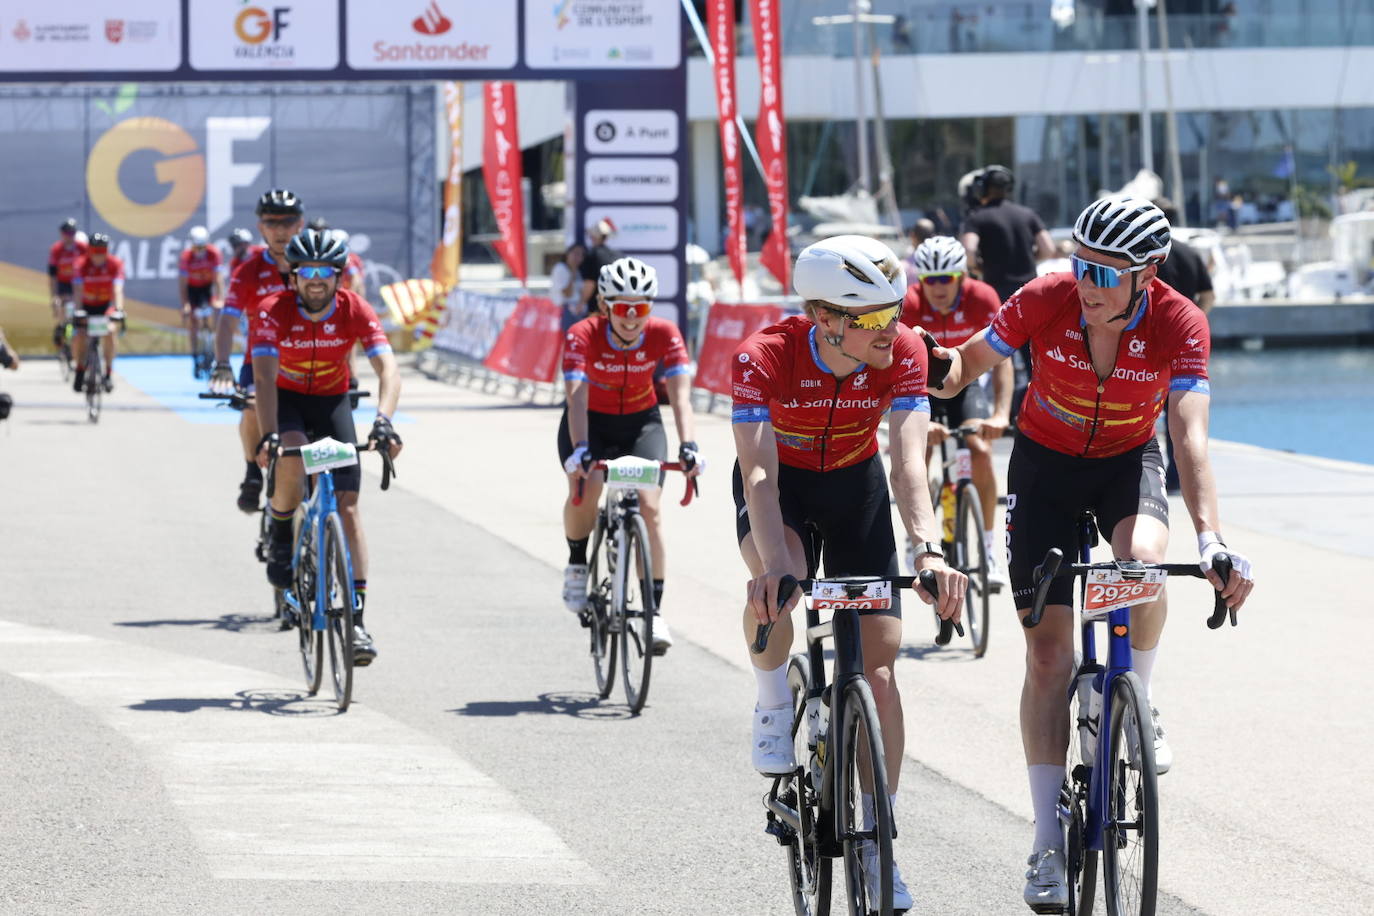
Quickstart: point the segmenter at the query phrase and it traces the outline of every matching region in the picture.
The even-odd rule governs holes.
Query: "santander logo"
[[[430,4],[425,9],[420,16],[413,20],[412,27],[416,32],[426,35],[443,35],[452,28],[452,22],[443,13],[437,5],[437,0],[431,0]]]

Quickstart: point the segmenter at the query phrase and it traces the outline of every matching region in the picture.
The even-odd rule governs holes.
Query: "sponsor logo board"
[[[663,300],[675,297],[680,293],[679,262],[675,255],[636,254],[635,256],[656,270],[659,284],[658,299]]]
[[[679,191],[678,162],[669,158],[625,157],[599,157],[587,159],[585,166],[585,197],[592,202],[624,201],[633,202],[669,202],[677,199]]]
[[[338,5],[332,0],[288,0],[284,2],[230,2],[214,0],[191,5],[189,57],[191,67],[198,70],[331,69],[338,65]]]
[[[561,69],[674,68],[681,62],[681,16],[677,3],[660,0],[523,0],[525,23],[525,60],[532,69],[551,68]]]
[[[394,69],[427,69],[502,68],[515,66],[517,42],[516,3],[484,0],[397,0],[391,3],[380,3],[375,0],[345,0],[348,66],[361,70]]]
[[[599,206],[587,208],[586,223],[592,225],[605,218],[609,218],[618,230],[613,240],[614,246],[627,253],[635,253],[641,251],[656,251],[667,252],[676,250],[680,243],[679,232],[679,214],[675,208],[667,206]]]
[[[0,27],[0,72],[90,71],[111,70],[172,71],[180,66],[181,4],[176,0],[124,0],[114,10],[97,4],[58,0],[5,0]]]
[[[586,112],[584,119],[584,145],[588,154],[673,154],[679,149],[679,116],[676,111],[664,109],[623,110],[592,109]]]

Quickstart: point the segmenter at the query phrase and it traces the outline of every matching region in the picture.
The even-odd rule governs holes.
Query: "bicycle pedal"
[[[765,833],[773,836],[781,846],[789,846],[794,844],[796,840],[796,834],[788,825],[770,816],[765,828]]]

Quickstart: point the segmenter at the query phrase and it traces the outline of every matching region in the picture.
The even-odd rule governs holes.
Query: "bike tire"
[[[588,574],[589,589],[586,611],[590,643],[589,650],[593,663],[599,698],[604,700],[610,695],[615,683],[618,642],[611,630],[612,578],[614,574],[607,552],[607,528],[604,513],[599,513],[592,541]]]
[[[101,363],[98,352],[99,340],[88,340],[88,350],[83,373],[88,419],[90,423],[98,423],[101,411],[103,388],[101,373]],[[89,348],[97,348],[93,354]]]
[[[628,513],[624,521],[625,549],[618,574],[623,575],[619,613],[621,624],[619,638],[622,681],[631,714],[638,714],[646,703],[649,690],[653,656],[653,620],[656,609],[653,598],[653,571],[646,523],[641,515]]]
[[[69,345],[65,340],[59,348],[58,359],[63,383],[70,382],[75,368],[72,362],[72,353]]]
[[[346,541],[339,516],[334,512],[326,518],[323,561],[325,579],[326,619],[332,684],[338,712],[346,712],[351,702],[354,679],[354,591]]]
[[[832,720],[831,737],[838,735],[835,810],[843,854],[850,916],[891,916],[893,910],[892,861],[892,840],[895,832],[889,797],[883,742],[875,703],[869,683],[857,677],[846,686],[838,723]],[[873,796],[875,822],[870,830],[863,830],[861,793],[866,782]],[[876,845],[876,861],[870,865],[866,853],[867,843]],[[868,874],[874,866],[877,874]]]
[[[794,747],[799,768],[792,777],[783,777],[785,784],[780,787],[779,798],[799,813],[800,829],[787,848],[789,860],[789,878],[796,916],[828,916],[830,909],[831,887],[833,859],[822,854],[818,825],[820,787],[814,783],[810,771],[810,751],[805,720],[807,695],[810,684],[810,667],[807,655],[795,654],[789,661],[787,678],[794,711],[792,731]]]
[[[964,623],[973,647],[975,658],[982,658],[987,651],[990,619],[990,600],[988,580],[989,570],[980,494],[973,482],[967,482],[959,489],[956,530],[956,566],[968,576],[964,617]]]
[[[1109,771],[1107,775],[1109,804],[1103,838],[1103,886],[1108,916],[1155,916],[1158,870],[1158,799],[1155,763],[1153,722],[1142,684],[1135,672],[1128,672],[1113,681],[1111,698]]]
[[[296,520],[297,532],[294,589],[299,610],[297,622],[298,632],[298,646],[301,656],[307,692],[311,696],[316,696],[322,683],[324,638],[324,630],[315,630],[313,608],[314,603],[315,559],[312,543],[311,526],[298,509]]]
[[[1086,763],[1081,752],[1079,728],[1080,715],[1086,715],[1086,711],[1081,713],[1077,690],[1071,685],[1069,692],[1069,710],[1070,738],[1066,764],[1066,777],[1060,800],[1060,814],[1066,828],[1066,873],[1069,897],[1068,916],[1091,916],[1095,905],[1099,857],[1099,850],[1086,849],[1087,814],[1091,769]],[[1078,684],[1076,676],[1072,684]]]

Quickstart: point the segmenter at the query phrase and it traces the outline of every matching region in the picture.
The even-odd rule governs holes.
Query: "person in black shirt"
[[[1055,256],[1054,244],[1042,221],[1032,210],[1015,202],[1008,197],[1014,185],[1014,178],[1010,170],[1001,165],[989,165],[974,178],[972,190],[980,205],[967,214],[960,230],[961,239],[967,251],[970,264],[980,264],[982,271],[982,279],[994,287],[1004,302],[1021,286],[1036,277],[1036,261]]]
[[[580,265],[579,274],[582,279],[582,299],[584,307],[584,314],[590,314],[596,308],[597,288],[597,281],[601,268],[623,257],[622,253],[606,244],[615,231],[615,225],[608,219],[602,219],[587,229],[591,245]]]
[[[1189,245],[1175,239],[1168,259],[1158,268],[1158,278],[1194,302],[1205,313],[1209,313],[1214,303],[1215,296],[1209,271],[1201,255]],[[1168,434],[1167,413],[1165,438],[1167,451],[1166,491],[1170,493],[1180,493],[1180,482],[1174,459],[1172,439]],[[1177,209],[1169,199],[1161,198],[1154,202],[1173,226],[1177,224]]]

